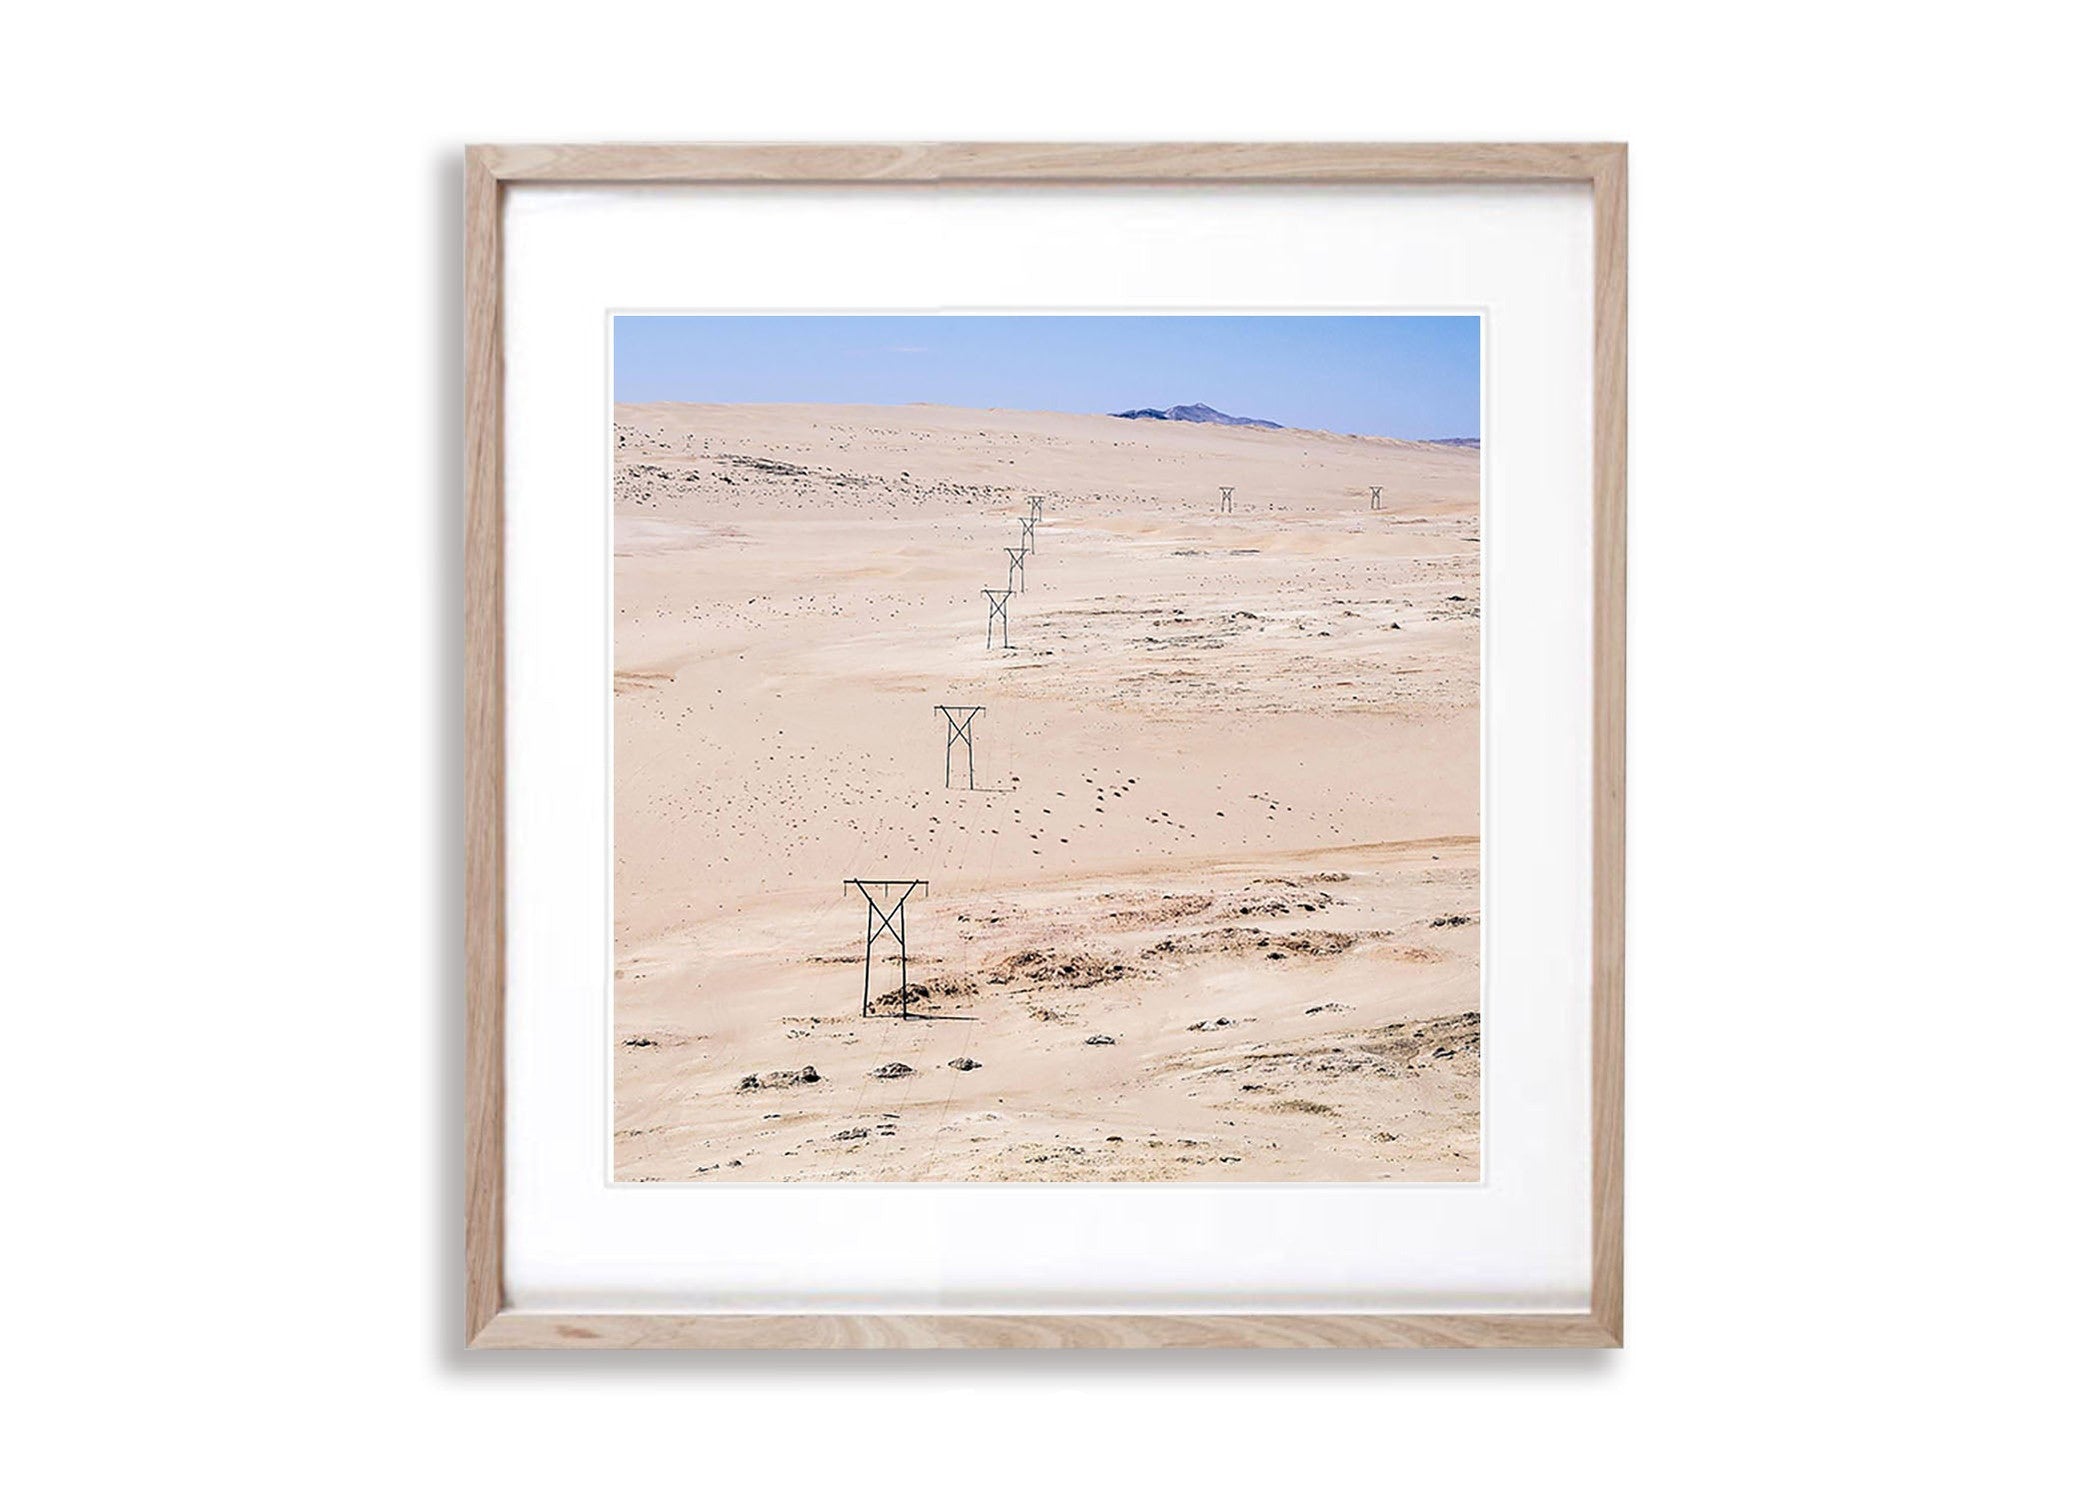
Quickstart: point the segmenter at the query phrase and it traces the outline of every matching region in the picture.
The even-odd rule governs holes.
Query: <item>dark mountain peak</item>
[[[1126,419],[1193,422],[1274,430],[1281,430],[1281,424],[1261,419],[1229,415],[1202,403],[1197,403],[1164,408],[1141,408],[1113,413],[1116,417]]]

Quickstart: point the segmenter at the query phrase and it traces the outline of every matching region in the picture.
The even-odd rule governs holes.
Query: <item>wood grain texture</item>
[[[465,1105],[466,1292],[468,1337],[471,1341],[500,1312],[504,1150],[505,838],[504,556],[501,187],[484,153],[469,152],[465,165],[464,405],[465,571],[464,671],[466,1084]]]
[[[1574,1315],[1442,1316],[1216,1314],[1175,1316],[1068,1314],[1020,1316],[940,1315],[551,1315],[503,1312],[471,1342],[476,1349],[817,1349],[856,1350],[1045,1348],[1210,1349],[1460,1348],[1615,1347],[1618,1338],[1595,1317]]]
[[[1591,181],[1619,148],[1596,144],[1190,143],[756,143],[685,145],[666,144],[514,145],[478,147],[496,176],[505,182],[557,184],[873,183],[904,183],[1228,181],[1232,182],[1495,183]]]
[[[1626,678],[1627,152],[1618,144],[1204,144],[848,143],[834,144],[474,146],[465,154],[465,276],[466,1272],[467,1342],[476,1349],[1353,1348],[1620,1347],[1623,1339],[1623,1020]],[[1004,1316],[540,1315],[503,1309],[504,714],[502,204],[506,184],[725,184],[824,183],[1588,183],[1594,198],[1592,1033],[1591,1310],[1587,1315],[1072,1315]]]
[[[1592,930],[1591,1311],[1619,1342],[1623,1332],[1623,1180],[1625,865],[1626,659],[1628,219],[1626,151],[1620,146],[1601,160],[1591,186],[1594,195],[1593,484]]]

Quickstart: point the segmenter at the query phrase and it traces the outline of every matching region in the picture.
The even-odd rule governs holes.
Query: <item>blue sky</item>
[[[1405,438],[1479,437],[1480,325],[1477,316],[734,316],[622,315],[615,318],[614,387],[617,402],[934,404],[1089,413],[1196,403],[1297,427]]]

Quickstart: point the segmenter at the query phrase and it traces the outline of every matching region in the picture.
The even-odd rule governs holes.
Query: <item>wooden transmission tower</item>
[[[975,791],[972,723],[975,716],[988,710],[982,706],[935,705],[936,711],[946,719],[947,735],[944,756],[944,787],[951,788],[952,749],[958,741],[965,746],[968,789]]]
[[[981,590],[988,600],[987,632],[987,649],[1013,649],[1007,634],[1008,606],[1012,593],[1011,589],[1002,590],[987,588]]]
[[[900,973],[899,997],[901,1017],[908,1019],[908,958],[905,926],[904,907],[911,894],[922,889],[929,893],[929,886],[925,880],[877,880],[849,878],[843,882],[846,888],[858,888],[868,905],[864,971],[862,1016],[871,1014],[872,952],[877,935],[894,935],[899,947]],[[903,891],[892,902],[890,892],[898,887]]]

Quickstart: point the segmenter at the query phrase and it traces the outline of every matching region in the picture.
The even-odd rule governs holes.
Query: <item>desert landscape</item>
[[[1470,1181],[1480,1175],[1479,454],[1476,446],[1179,421],[942,407],[640,404],[614,410],[615,690],[613,1170],[619,1182],[998,1181]],[[900,992],[897,942],[875,920],[902,900],[910,989]],[[980,706],[963,743],[935,705]],[[1010,586],[1003,642],[983,590]],[[1009,563],[1035,508],[1034,550]]]

